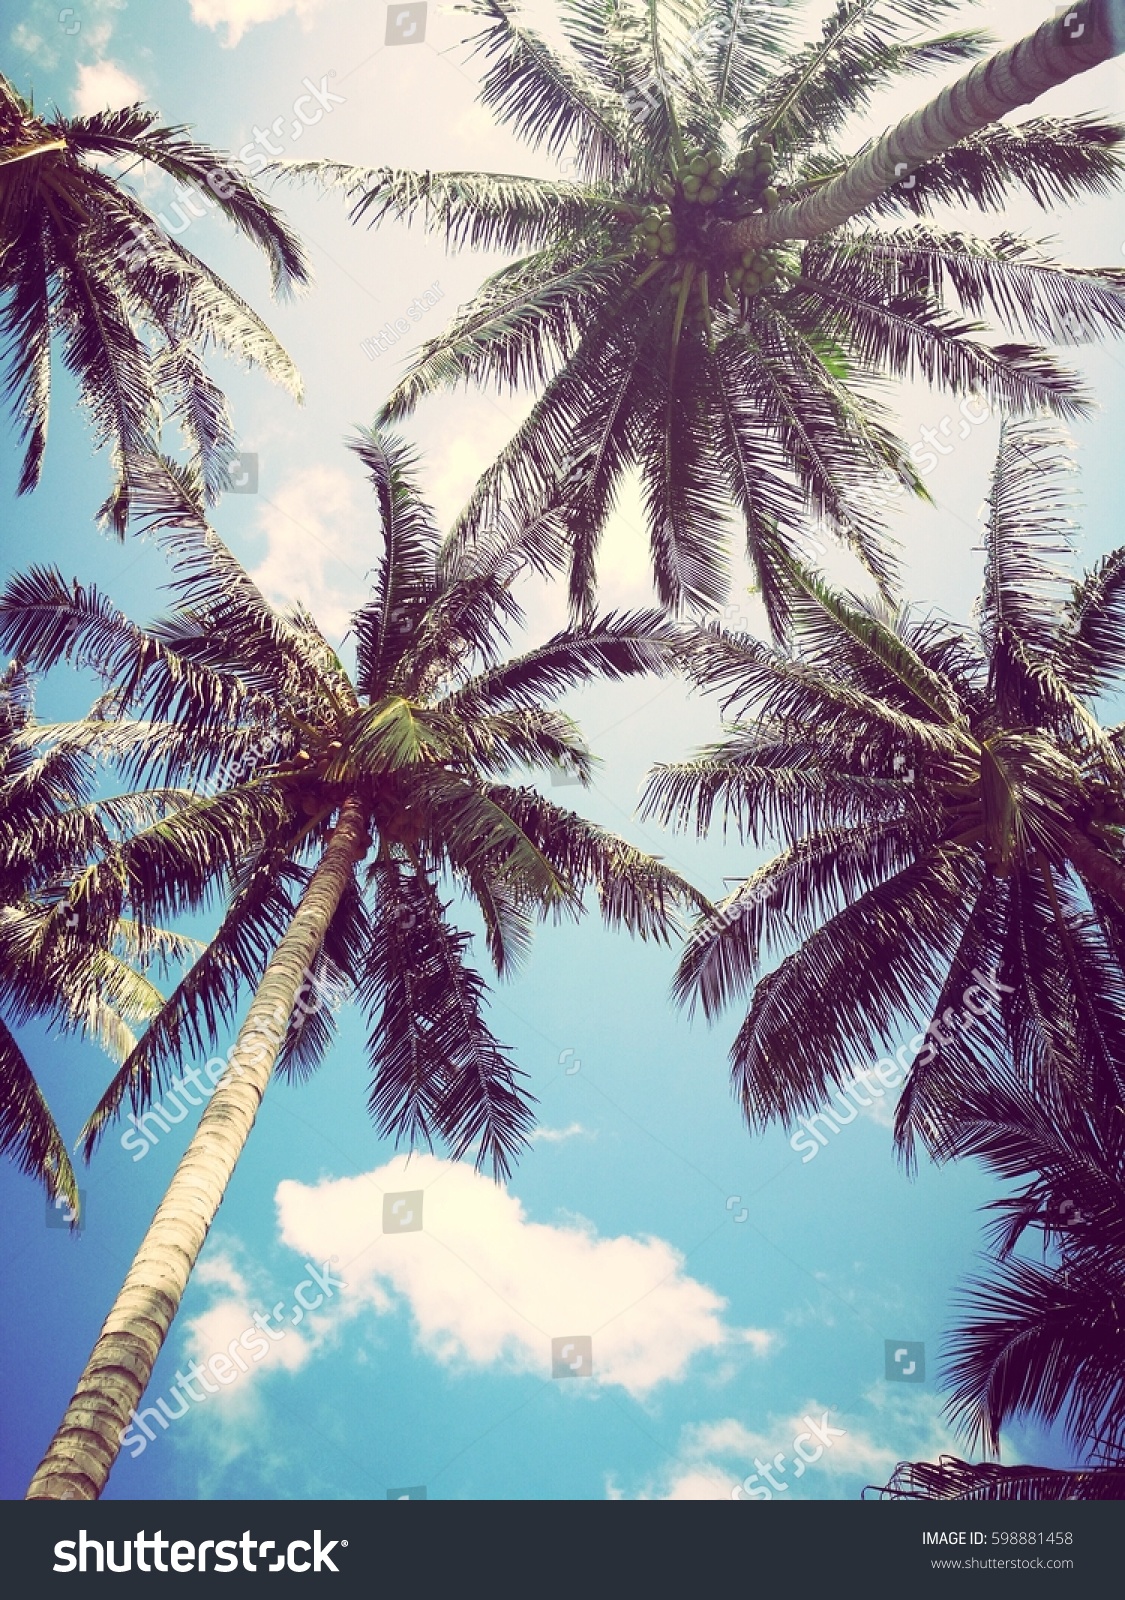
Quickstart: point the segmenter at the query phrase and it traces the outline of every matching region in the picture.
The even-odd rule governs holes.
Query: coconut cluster
[[[741,203],[737,209],[759,204],[767,208],[777,203],[778,192],[769,184],[776,164],[776,151],[768,141],[742,151],[731,168],[725,168],[721,152],[686,151],[684,160],[660,186],[660,193],[669,200],[679,194],[687,204],[713,205],[721,198]]]
[[[670,257],[675,255],[678,241],[676,225],[669,205],[650,205],[643,211],[640,220],[631,237],[632,246],[654,259],[662,256]]]
[[[688,321],[706,320],[709,307],[757,295],[777,281],[785,258],[780,250],[748,250],[734,258],[716,249],[711,217],[726,221],[778,204],[778,192],[771,184],[777,158],[773,145],[764,141],[741,152],[729,169],[718,152],[689,150],[673,171],[666,173],[656,187],[660,198],[644,206],[630,235],[631,247],[656,266],[668,261],[665,290],[678,297],[689,262],[693,262],[693,281],[686,311]]]

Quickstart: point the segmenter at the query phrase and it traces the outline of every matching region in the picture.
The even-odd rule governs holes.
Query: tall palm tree
[[[746,637],[710,629],[700,636],[692,673],[702,687],[722,690],[738,710],[726,738],[694,760],[653,769],[643,808],[668,823],[706,830],[717,814],[755,844],[780,835],[785,847],[695,925],[680,963],[675,992],[711,1016],[752,986],[754,995],[731,1052],[736,1091],[751,1125],[805,1116],[900,1033],[905,1017],[933,1019],[910,1044],[912,1063],[897,1115],[897,1138],[909,1158],[917,1138],[938,1155],[969,1084],[1002,1085],[1015,1069],[1045,1098],[1068,1081],[1067,1061],[1079,1061],[1125,1097],[1125,730],[1098,722],[1096,701],[1120,687],[1125,639],[1125,547],[1073,582],[1059,565],[1071,535],[1064,472],[1071,460],[1052,425],[1039,421],[1006,428],[991,483],[985,532],[986,581],[972,629],[834,593],[819,576],[790,565],[796,656]],[[973,1027],[980,1005],[981,976],[993,986],[992,1022]]]
[[[1083,1060],[1072,1052],[1057,1061],[1051,1082],[1035,1081],[1014,1065],[985,1079],[968,1078],[943,1108],[935,1150],[941,1159],[978,1157],[1002,1179],[1024,1185],[989,1208],[998,1214],[991,1230],[996,1269],[990,1277],[973,1284],[966,1302],[971,1317],[948,1336],[946,1375],[952,1389],[947,1411],[971,1443],[998,1454],[1001,1429],[1015,1420],[1059,1424],[1081,1465],[1067,1471],[1034,1467],[1002,1468],[986,1462],[901,1463],[885,1492],[929,1498],[1120,1498],[1125,1490],[1125,1248],[1125,1102],[1119,1078],[1094,1057]],[[1024,1236],[1042,1235],[1042,1259],[1014,1252]],[[1119,968],[1112,976],[1120,998],[1125,982]]]
[[[75,913],[51,914],[64,895],[66,878],[95,841],[108,846],[114,826],[154,819],[160,811],[159,796],[129,796],[104,806],[93,798],[95,770],[87,753],[62,739],[45,746],[34,712],[34,687],[28,673],[15,661],[0,675],[0,1151],[44,1185],[49,1196],[78,1223],[79,1191],[69,1152],[18,1037],[21,1027],[35,1017],[65,1032],[84,1032],[97,1040],[119,1066],[138,1042],[129,1024],[150,1019],[162,1004],[162,995],[133,963],[183,958],[194,942],[148,930],[142,938],[132,921],[120,917],[97,937]]]
[[[111,446],[116,482],[100,513],[123,536],[129,515],[128,459],[154,448],[165,416],[177,422],[213,496],[229,483],[229,462],[237,446],[224,398],[207,372],[202,357],[210,345],[263,370],[299,398],[301,382],[289,355],[244,299],[197,256],[171,236],[127,183],[121,162],[161,172],[214,207],[266,255],[275,294],[283,295],[310,281],[305,252],[287,224],[230,155],[193,140],[185,128],[159,126],[156,113],[139,105],[82,117],[42,114],[0,75],[0,310],[5,392],[25,446],[18,492],[30,492],[40,479],[46,445],[51,388],[52,341],[56,339],[90,416],[97,446]]]
[[[167,545],[177,569],[175,610],[147,631],[133,624],[98,593],[40,567],[13,581],[0,601],[0,637],[42,668],[66,658],[102,671],[107,685],[99,715],[85,730],[92,747],[122,753],[128,771],[200,788],[193,800],[96,860],[72,881],[65,905],[81,907],[97,926],[127,904],[144,920],[204,905],[218,892],[229,906],[213,940],[145,1032],[86,1126],[88,1152],[127,1096],[138,1110],[163,1088],[166,1065],[203,1046],[219,1019],[231,1016],[244,982],[255,990],[222,1078],[146,1235],[29,1495],[86,1498],[100,1494],[275,1067],[298,1074],[314,1067],[332,1036],[331,1012],[296,1005],[311,979],[349,982],[370,1023],[371,1111],[380,1130],[413,1142],[439,1139],[502,1176],[525,1141],[532,1114],[519,1072],[486,1023],[484,983],[469,961],[469,936],[449,922],[452,890],[477,907],[493,966],[504,975],[521,960],[536,917],[577,914],[585,890],[594,889],[607,922],[663,939],[679,905],[704,903],[673,872],[606,831],[507,778],[513,768],[554,766],[588,782],[592,761],[572,721],[545,703],[572,685],[669,669],[677,659],[679,632],[660,614],[610,615],[504,660],[503,645],[522,615],[510,587],[531,549],[548,554],[558,528],[500,530],[472,559],[443,560],[436,523],[417,493],[410,454],[399,444],[372,431],[354,443],[374,487],[384,545],[372,596],[352,617],[358,667],[353,680],[304,610],[274,611],[205,521],[193,478],[167,461],[132,464],[143,525]]]
[[[871,389],[879,378],[917,376],[1005,411],[1075,414],[1087,404],[1074,376],[1034,341],[1075,344],[1125,327],[1125,273],[1065,268],[1011,233],[983,239],[924,220],[937,203],[995,207],[1021,189],[1046,207],[1119,187],[1121,127],[1096,117],[1033,119],[1014,129],[996,119],[1124,45],[1109,38],[1107,0],[1087,0],[1016,48],[998,53],[867,150],[851,157],[836,143],[849,117],[902,78],[982,56],[988,43],[978,31],[916,36],[956,8],[956,0],[838,0],[818,37],[799,44],[786,6],[711,0],[558,0],[563,44],[548,43],[508,0],[470,0],[462,9],[482,19],[483,103],[528,144],[572,164],[567,182],[480,172],[422,173],[303,162],[288,170],[345,188],[356,218],[413,220],[444,234],[449,245],[521,252],[519,260],[495,273],[447,329],[425,344],[381,412],[385,421],[404,417],[430,391],[464,382],[544,386],[530,414],[479,486],[451,537],[469,546],[504,505],[566,505],[571,602],[579,614],[593,603],[599,537],[627,468],[641,471],[657,590],[664,604],[712,609],[725,596],[728,510],[739,512],[773,626],[784,626],[785,589],[774,562],[814,512],[887,584],[893,571],[871,479],[924,492],[913,462]],[[996,345],[980,338],[986,312],[1014,337]]]

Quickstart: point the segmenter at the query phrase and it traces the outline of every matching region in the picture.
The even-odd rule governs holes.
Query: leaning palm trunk
[[[1116,904],[1120,910],[1125,911],[1125,869],[1101,850],[1079,829],[1073,828],[1067,832],[1067,848],[1071,861],[1087,881]]]
[[[33,144],[29,146],[8,151],[0,157],[0,166],[7,166],[12,164],[66,148],[66,141],[60,139]]]
[[[1009,48],[990,57],[876,141],[847,170],[806,200],[734,223],[728,235],[732,249],[754,249],[788,240],[818,238],[860,213],[917,167],[1054,87],[1120,53],[1125,49],[1125,0],[1084,0]]]
[[[229,1180],[252,1127],[302,985],[321,945],[355,863],[361,859],[370,840],[360,803],[349,798],[289,926],[271,958],[232,1051],[229,1067],[204,1111],[104,1325],[62,1421],[28,1489],[28,1499],[95,1499],[104,1488],[132,1413],[143,1394]]]

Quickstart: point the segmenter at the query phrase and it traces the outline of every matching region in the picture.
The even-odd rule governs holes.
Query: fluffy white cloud
[[[321,7],[322,0],[191,0],[192,21],[215,30],[225,27],[226,37],[222,42],[227,49],[235,47],[249,30],[256,25],[275,20],[292,12],[303,22]]]
[[[291,1180],[280,1184],[276,1195],[283,1240],[294,1249],[318,1258],[336,1255],[349,1286],[342,1294],[342,1309],[384,1315],[404,1302],[413,1314],[421,1347],[440,1362],[494,1365],[550,1376],[552,1338],[591,1335],[594,1379],[642,1396],[663,1382],[681,1380],[695,1355],[749,1341],[757,1355],[770,1347],[769,1336],[760,1330],[732,1330],[721,1318],[727,1302],[685,1272],[683,1256],[663,1239],[601,1236],[581,1218],[559,1226],[530,1221],[519,1200],[466,1165],[420,1155],[400,1157],[370,1174],[308,1186]],[[423,1190],[423,1230],[392,1234],[382,1233],[383,1197],[387,1192]]]
[[[380,548],[370,494],[362,505],[363,485],[352,475],[336,467],[311,466],[288,478],[258,513],[258,527],[267,539],[267,554],[250,574],[269,600],[280,605],[302,601],[331,642],[337,643],[347,629],[351,610],[366,597],[371,583],[367,575],[376,564]]]
[[[114,110],[148,98],[146,91],[139,81],[114,61],[106,59],[90,64],[81,64],[78,69],[78,82],[71,98],[79,115],[90,115],[107,109]]]

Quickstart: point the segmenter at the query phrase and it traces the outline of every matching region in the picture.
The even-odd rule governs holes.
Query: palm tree
[[[94,937],[76,914],[51,915],[65,893],[66,878],[95,840],[107,846],[115,824],[159,815],[159,797],[132,796],[104,806],[92,799],[94,768],[87,754],[62,739],[43,745],[44,732],[34,715],[34,687],[28,673],[15,661],[0,675],[0,1151],[44,1185],[49,1196],[78,1223],[78,1186],[68,1149],[18,1039],[19,1028],[36,1017],[66,1032],[84,1032],[97,1039],[119,1066],[138,1043],[129,1023],[147,1020],[159,1010],[163,998],[141,970],[156,956],[172,962],[191,950],[193,941],[138,928],[121,917],[108,930],[109,938]]]
[[[39,482],[46,445],[51,385],[51,340],[61,341],[64,363],[77,382],[99,446],[111,446],[116,484],[99,513],[123,537],[131,503],[126,461],[155,447],[163,416],[175,420],[200,465],[210,496],[229,484],[229,462],[237,446],[224,398],[202,364],[209,345],[264,371],[299,398],[302,385],[293,363],[270,330],[235,290],[166,231],[118,173],[106,170],[106,162],[140,164],[166,175],[216,208],[264,252],[276,295],[309,283],[309,267],[299,240],[230,155],[194,141],[183,127],[164,127],[140,104],[83,117],[41,114],[0,75],[0,332],[4,337],[5,391],[25,445],[17,492],[30,492]]]
[[[774,558],[799,536],[809,511],[847,542],[885,586],[894,573],[871,480],[924,492],[917,469],[870,389],[878,379],[917,376],[1005,411],[1079,414],[1087,404],[1074,376],[1034,341],[1075,344],[1125,327],[1125,274],[1063,267],[1008,232],[989,240],[925,221],[937,203],[995,207],[1021,189],[1046,206],[1119,187],[1121,127],[1098,118],[1035,118],[1013,129],[997,118],[1122,47],[1106,30],[1116,0],[1086,0],[1018,46],[980,62],[965,79],[855,157],[835,143],[849,117],[902,77],[982,56],[987,40],[974,30],[917,39],[918,31],[955,9],[954,0],[838,0],[816,39],[796,43],[787,9],[725,0],[558,0],[564,43],[556,47],[528,26],[511,0],[472,0],[462,8],[485,21],[477,43],[487,58],[481,101],[531,146],[573,164],[573,181],[476,172],[427,173],[300,162],[287,170],[344,187],[356,218],[417,220],[460,247],[521,251],[419,354],[379,414],[387,422],[403,417],[429,392],[462,382],[544,386],[529,416],[480,483],[451,540],[470,546],[503,506],[566,508],[571,602],[579,615],[593,603],[599,537],[628,468],[642,476],[657,591],[664,604],[712,609],[725,597],[728,510],[737,509],[774,629],[785,625],[785,591]],[[980,339],[989,312],[1014,338],[996,345]],[[877,225],[884,215],[910,219],[906,227]]]
[[[953,1388],[946,1410],[970,1441],[997,1455],[1001,1429],[1016,1419],[1063,1425],[1066,1440],[1084,1463],[1072,1469],[1003,1468],[988,1462],[901,1463],[885,1492],[929,1498],[1120,1498],[1125,1488],[1125,1332],[1120,1309],[1125,1299],[1125,1119],[1120,1078],[1094,1057],[1083,1060],[1072,1051],[1056,1061],[1052,1081],[1035,1081],[1013,1065],[985,1079],[966,1079],[957,1098],[944,1106],[936,1153],[940,1159],[979,1157],[996,1176],[1024,1186],[992,1205],[995,1273],[972,1285],[966,1303],[971,1316],[947,1340],[947,1377]],[[1043,1259],[1013,1253],[1024,1236],[1042,1235]],[[1125,983],[1119,969],[1113,974],[1119,1003]]]
[[[790,564],[796,655],[717,629],[701,633],[692,671],[700,686],[722,690],[739,711],[725,739],[693,761],[653,769],[643,807],[669,824],[707,829],[717,813],[755,844],[780,834],[785,847],[697,923],[684,948],[675,992],[711,1016],[752,986],[754,995],[731,1052],[736,1090],[750,1124],[794,1120],[821,1107],[830,1091],[892,1041],[909,1015],[933,1018],[908,1046],[913,1060],[897,1114],[896,1137],[909,1160],[917,1137],[939,1156],[970,1085],[1002,1086],[1016,1070],[1045,1104],[1064,1089],[1076,1060],[1125,1098],[1125,808],[1122,728],[1103,727],[1094,713],[1097,700],[1120,686],[1125,635],[1125,547],[1074,583],[1060,568],[1070,535],[1063,471],[1071,462],[1054,427],[1039,421],[1006,428],[991,483],[985,537],[986,582],[972,629],[834,593],[820,577]],[[791,950],[763,977],[768,957]]]
[[[223,1075],[151,1225],[29,1493],[34,1498],[95,1498],[104,1485],[132,1410],[138,1403],[274,1068],[300,1074],[314,1068],[332,1036],[331,1011],[298,1003],[310,985],[337,978],[351,986],[370,1023],[371,1111],[380,1130],[411,1142],[439,1140],[502,1176],[525,1141],[532,1114],[515,1065],[487,1026],[484,983],[468,960],[469,936],[449,922],[449,886],[477,908],[496,972],[511,972],[525,951],[537,916],[576,914],[591,887],[609,923],[663,939],[679,905],[705,903],[663,864],[505,775],[515,766],[553,766],[588,782],[592,760],[571,720],[544,702],[585,681],[665,671],[678,659],[679,633],[659,612],[610,615],[503,660],[503,645],[522,613],[509,587],[534,548],[547,555],[559,531],[513,527],[469,559],[444,560],[432,514],[418,496],[410,454],[394,440],[370,431],[354,442],[375,491],[384,545],[372,596],[353,616],[358,671],[351,679],[305,611],[275,612],[205,521],[193,477],[170,462],[131,463],[143,525],[169,548],[177,570],[175,610],[147,631],[130,622],[100,594],[38,568],[13,581],[0,601],[0,636],[43,669],[65,658],[103,672],[107,694],[85,734],[93,748],[120,752],[129,771],[170,783],[195,783],[200,793],[153,826],[138,830],[72,880],[66,901],[99,925],[128,903],[143,920],[203,906],[218,892],[228,905],[215,937],[148,1028],[86,1125],[88,1153],[127,1095],[136,1111],[163,1088],[165,1066],[202,1046],[247,983],[255,990]]]

